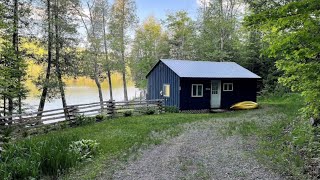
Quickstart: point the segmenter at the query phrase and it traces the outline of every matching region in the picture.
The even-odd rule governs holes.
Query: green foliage
[[[193,20],[191,19],[186,11],[179,11],[172,14],[168,14],[164,22],[165,25],[168,30],[169,39],[168,39],[170,47],[170,58],[177,59],[194,59],[195,56],[194,51],[195,30],[195,24]]]
[[[320,70],[319,54],[320,50],[319,41],[320,43],[319,28],[319,22],[320,14],[319,12],[320,2],[316,0],[303,0],[299,1],[288,1],[281,5],[275,8],[265,9],[246,18],[246,25],[251,27],[258,28],[264,33],[264,40],[269,44],[265,51],[268,56],[279,59],[276,63],[278,69],[285,72],[279,80],[283,85],[295,92],[300,92],[304,98],[306,105],[302,108],[303,114],[307,117],[320,117],[320,89],[320,78],[319,74]]]
[[[78,115],[80,116],[77,116],[73,124],[71,125],[76,126],[82,126],[86,125],[93,124],[96,122],[96,118],[94,117],[87,117],[83,115]]]
[[[106,116],[101,114],[100,115],[96,115],[95,118],[97,122],[100,122],[104,120],[105,118],[106,120]]]
[[[136,4],[134,0],[115,0],[111,8],[111,17],[109,22],[110,36],[110,48],[112,52],[110,54],[110,58],[117,63],[115,65],[117,70],[122,73],[126,71],[125,70],[128,60],[125,54],[129,51],[126,47],[130,43],[129,33],[131,29],[136,25],[137,21],[136,8]]]
[[[69,150],[75,154],[77,154],[79,158],[80,161],[87,160],[92,160],[93,157],[97,154],[99,149],[98,150],[99,143],[95,142],[97,141],[89,140],[85,140],[83,139],[79,141],[75,141],[70,144]]]
[[[195,48],[197,52],[197,57],[202,60],[217,61],[236,61],[241,58],[237,49],[238,43],[240,43],[240,38],[238,35],[239,28],[236,26],[239,26],[239,21],[236,21],[240,14],[236,6],[241,4],[241,1],[237,0],[224,1],[216,0],[209,0],[211,1],[206,1],[200,9],[198,14],[199,18],[198,20],[199,24],[197,28],[199,31],[196,41],[196,45]]]
[[[146,89],[147,85],[146,75],[152,68],[156,64],[159,59],[164,58],[169,58],[169,54],[168,35],[164,31],[161,26],[161,25],[155,18],[151,16],[146,19],[137,29],[136,31],[131,53],[131,60],[129,64],[132,72],[133,78],[137,87],[142,89]]]
[[[155,114],[156,110],[153,108],[147,108],[145,112],[143,113],[146,115],[151,115]]]
[[[156,113],[156,108],[154,107],[140,107],[136,109],[138,112],[144,115],[151,115]]]
[[[0,179],[30,179],[34,178],[37,179],[42,176],[46,176],[57,177],[61,174],[65,173],[71,168],[75,166],[79,161],[79,154],[73,152],[69,150],[69,145],[74,141],[78,140],[78,138],[74,136],[69,136],[65,137],[61,136],[55,136],[53,137],[49,137],[42,140],[32,139],[24,140],[20,142],[13,144],[9,144],[4,147],[4,151],[1,153],[0,160]]]
[[[226,135],[233,135],[238,134],[247,137],[255,137],[257,140],[257,145],[254,152],[257,158],[262,162],[270,166],[270,168],[295,179],[314,179],[319,175],[314,173],[313,169],[320,164],[320,162],[314,162],[313,159],[317,159],[319,156],[319,127],[312,127],[308,121],[302,121],[298,113],[302,105],[302,97],[298,94],[286,94],[281,96],[269,96],[261,97],[259,101],[262,105],[262,109],[265,109],[265,113],[257,115],[254,119],[247,118],[241,121],[236,121],[228,122],[227,127],[221,131]]]
[[[126,117],[132,116],[133,112],[131,111],[125,111],[124,114],[125,118]]]
[[[175,106],[164,106],[164,111],[167,113],[179,113],[179,108],[178,108]]]

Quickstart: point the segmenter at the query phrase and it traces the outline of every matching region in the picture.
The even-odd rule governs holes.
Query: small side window
[[[233,83],[224,83],[223,86],[223,91],[233,91]]]
[[[203,84],[192,84],[192,95],[191,93],[192,97],[203,97]]]
[[[163,87],[163,96],[166,97],[170,97],[170,85],[168,84],[164,84]]]

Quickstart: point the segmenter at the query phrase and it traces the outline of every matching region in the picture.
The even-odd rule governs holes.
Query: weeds
[[[45,139],[29,139],[13,144],[8,144],[4,147],[4,151],[0,154],[0,179],[37,179],[44,176],[48,176],[54,178],[58,177],[58,176],[67,172],[72,168],[76,166],[84,158],[92,158],[96,154],[97,150],[97,144],[93,141],[80,141],[84,143],[85,148],[81,146],[81,153],[77,153],[70,150],[70,145],[79,140],[78,136],[51,136]]]

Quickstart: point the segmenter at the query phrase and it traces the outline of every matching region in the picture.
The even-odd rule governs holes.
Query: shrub
[[[100,144],[95,141],[91,140],[84,140],[83,138],[83,140],[72,142],[69,147],[69,150],[74,153],[78,155],[79,155],[79,159],[80,161],[85,160],[91,160],[95,154],[96,155],[98,152],[98,145]]]
[[[166,112],[171,113],[179,113],[179,109],[175,106],[164,106],[165,113]]]
[[[133,116],[131,115],[133,114],[132,111],[125,111],[124,114],[125,117]]]
[[[155,114],[155,109],[150,108],[146,108],[148,109],[143,113],[146,115],[150,115]]]
[[[80,116],[77,116],[74,123],[73,124],[73,125],[78,126],[80,126],[92,124],[96,122],[96,118],[94,117],[87,117],[83,115],[78,115]]]
[[[95,118],[97,122],[100,122],[104,120],[105,118],[105,116],[101,114],[97,115],[96,114]]]
[[[156,113],[156,109],[158,108],[154,107],[139,107],[135,109],[137,110],[135,111],[137,111],[142,114],[145,115],[151,115]]]

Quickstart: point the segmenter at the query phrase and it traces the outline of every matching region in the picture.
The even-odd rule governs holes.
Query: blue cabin
[[[182,110],[197,110],[220,109],[229,109],[233,104],[244,101],[252,101],[256,102],[257,94],[257,81],[260,77],[234,62],[220,62],[200,61],[178,60],[161,59],[158,62],[147,75],[148,84],[147,91],[147,99],[164,99],[165,106],[174,106]]]

